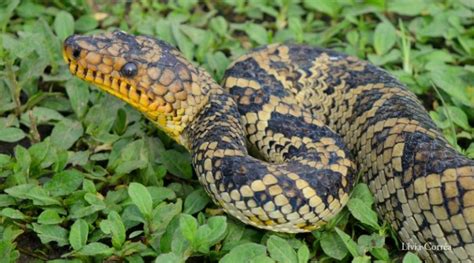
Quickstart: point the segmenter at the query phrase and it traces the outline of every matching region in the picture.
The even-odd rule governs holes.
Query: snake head
[[[140,111],[171,137],[179,142],[182,140],[181,135],[186,126],[195,116],[204,94],[199,84],[197,69],[180,54],[175,48],[164,42],[147,36],[133,36],[118,30],[90,36],[80,35],[73,35],[64,40],[63,56],[69,67],[70,72],[74,75],[125,101]]]

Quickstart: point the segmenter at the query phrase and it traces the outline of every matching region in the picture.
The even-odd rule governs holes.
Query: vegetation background
[[[395,75],[419,96],[438,126],[457,149],[474,158],[474,26],[474,1],[470,0],[236,0],[104,1],[84,0],[56,1],[12,0],[0,2],[0,238],[1,262],[144,262],[178,262],[187,260],[191,262],[297,262],[316,261],[388,262],[392,261],[419,262],[417,256],[411,252],[400,256],[400,246],[389,227],[378,219],[373,207],[373,198],[364,184],[358,184],[347,207],[323,229],[307,234],[289,235],[257,230],[223,214],[207,197],[192,171],[189,154],[159,131],[136,111],[118,100],[70,76],[61,54],[62,40],[74,33],[91,33],[118,28],[134,34],[149,34],[165,40],[178,47],[187,58],[205,67],[218,81],[231,60],[254,47],[274,42],[293,42],[332,48],[370,61]]]

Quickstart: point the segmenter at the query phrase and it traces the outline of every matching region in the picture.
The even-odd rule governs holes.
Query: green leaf
[[[94,205],[105,207],[105,202],[104,202],[102,197],[97,195],[97,194],[90,193],[86,193],[84,196],[84,200],[88,202],[89,204]]]
[[[80,32],[85,32],[90,31],[94,29],[98,26],[98,22],[94,17],[93,15],[89,14],[85,14],[78,18],[75,22],[75,29]]]
[[[222,16],[218,16],[213,18],[212,18],[209,23],[209,26],[213,31],[222,36],[224,36],[228,34],[228,24],[226,20]]]
[[[18,250],[16,250],[15,244],[12,242],[7,241],[9,240],[0,240],[0,253],[2,256],[2,261],[6,263],[12,263],[19,262],[18,260],[20,256],[20,254]]]
[[[461,109],[459,107],[451,106],[444,106],[446,107],[440,106],[442,107],[439,107],[438,111],[444,114],[446,114],[445,110],[446,111],[447,111],[448,116],[446,116],[446,118],[450,118],[452,122],[465,130],[470,130],[471,128],[469,124],[468,118],[466,113]]]
[[[255,41],[258,45],[263,45],[268,43],[268,34],[265,28],[262,26],[258,24],[251,23],[247,23],[244,28],[244,30],[251,40]]]
[[[358,241],[359,246],[368,250],[369,249],[379,247],[379,248],[384,246],[385,241],[385,237],[380,235],[376,233],[374,233],[370,235],[363,235],[359,236]]]
[[[72,219],[76,219],[85,217],[93,214],[97,212],[105,209],[105,206],[93,205],[89,205],[91,206],[85,206],[75,207],[75,209],[73,210],[71,210],[69,217]]]
[[[308,262],[310,257],[310,253],[307,245],[305,244],[303,244],[298,250],[297,254],[298,258],[298,263],[304,263]]]
[[[54,260],[49,260],[46,262],[51,263],[82,263],[84,262],[78,259],[56,259]]]
[[[43,225],[35,223],[32,223],[33,229],[38,235],[38,236],[43,244],[46,244],[53,241],[57,242],[58,246],[64,246],[68,244],[68,240],[67,238],[68,234],[67,230],[57,225]]]
[[[198,0],[178,0],[177,2],[179,5],[180,6],[185,10],[189,10],[193,8],[198,2]]]
[[[55,159],[54,160],[53,171],[57,173],[60,172],[65,169],[66,166],[68,161],[69,156],[67,151],[62,149],[60,149],[56,151]]]
[[[227,217],[223,216],[214,216],[210,218],[209,217],[207,224],[209,226],[210,230],[208,234],[207,235],[207,239],[209,243],[211,246],[222,240],[225,236],[227,227]]]
[[[249,262],[253,262],[253,260],[260,256],[266,256],[266,247],[262,245],[254,243],[244,243],[246,244],[242,244],[235,247],[218,262],[223,263],[228,263],[243,262],[241,263]]]
[[[11,0],[13,1],[9,1],[8,5],[3,5],[1,10],[2,14],[0,17],[0,26],[2,27],[8,23],[15,10],[19,4],[20,2],[20,0]]]
[[[196,218],[190,215],[186,214],[181,214],[180,217],[179,224],[182,235],[189,241],[193,244],[196,238],[197,228],[198,230],[198,224]]]
[[[368,54],[368,56],[367,56],[370,62],[374,64],[374,65],[381,66],[388,63],[395,62],[399,60],[401,56],[401,52],[397,49],[393,49],[388,52],[388,53],[381,56],[373,54]]]
[[[68,159],[68,164],[72,165],[73,166],[86,166],[88,163],[91,152],[87,151],[79,151],[75,152],[71,152],[69,153],[70,155]]]
[[[49,191],[52,196],[63,196],[68,195],[72,193],[79,188],[82,184],[84,176],[82,172],[72,169],[74,170],[65,170],[54,175],[51,180],[44,184],[44,188]]]
[[[107,207],[101,196],[95,193],[85,193],[83,197],[84,197],[84,200],[91,206],[88,206],[82,202],[78,206],[74,206],[74,209],[71,210],[69,217],[73,219],[81,218],[93,214],[98,211],[103,210]]]
[[[0,153],[0,167],[2,167],[10,163],[12,159],[10,155]]]
[[[18,237],[26,231],[24,230],[12,225],[11,225],[3,227],[3,231],[2,240],[12,242]]]
[[[243,225],[234,223],[235,222],[229,221],[228,223],[227,232],[228,232],[223,242],[225,244],[229,244],[235,243],[243,239],[245,229]]]
[[[0,194],[0,207],[6,207],[15,205],[15,199],[13,197],[9,196],[6,194]]]
[[[175,42],[175,40],[173,34],[171,25],[170,21],[163,19],[158,19],[160,20],[156,21],[155,28],[157,36],[158,37],[163,40],[173,45],[177,44]]]
[[[474,142],[472,142],[466,150],[465,154],[469,157],[469,158],[474,159]]]
[[[169,253],[161,254],[156,258],[155,263],[175,263],[184,262],[181,258],[172,252]]]
[[[28,38],[38,37],[38,36],[34,34],[30,34],[29,36],[25,36],[25,39],[19,39],[15,37],[11,36],[7,34],[2,34],[1,37],[2,42],[4,48],[9,51],[9,52],[22,59],[28,57],[33,51],[34,53],[34,46],[30,44],[32,43],[24,40],[33,40]]]
[[[376,258],[385,261],[390,261],[389,253],[388,250],[382,247],[378,247],[370,250],[370,253]]]
[[[116,170],[115,170],[117,174],[128,174],[132,171],[137,169],[141,169],[146,168],[147,164],[148,164],[147,160],[128,160],[130,161],[125,161],[117,166]]]
[[[347,255],[348,251],[345,245],[337,233],[333,231],[325,231],[327,232],[323,232],[321,239],[321,247],[325,254],[335,259],[340,260],[341,260]]]
[[[207,194],[202,188],[198,188],[186,197],[184,204],[184,211],[182,212],[189,214],[193,214],[198,212],[205,208],[206,206],[210,201],[210,199]]]
[[[116,250],[120,250],[122,246],[125,241],[126,237],[125,227],[121,217],[120,216],[116,211],[111,211],[108,215],[107,220],[105,220],[101,221],[100,226],[101,229],[104,233],[113,235],[112,236],[112,242],[113,246]]]
[[[196,236],[195,242],[193,243],[199,252],[206,254],[210,253],[209,252],[209,248],[217,243],[223,239],[226,233],[226,228],[227,226],[226,221],[226,217],[222,216],[215,216],[210,218],[206,224],[199,227]]]
[[[158,205],[153,211],[153,215],[151,227],[156,233],[160,233],[166,229],[171,220],[181,213],[182,209],[182,203],[181,199],[179,199],[174,203],[167,204],[163,202]]]
[[[18,7],[16,11],[18,12],[19,16],[23,17],[24,18],[33,18],[41,16],[44,12],[45,11],[45,7],[39,4],[38,4],[31,2],[26,1],[22,1],[23,3],[19,6]]]
[[[89,229],[88,224],[85,220],[81,219],[77,219],[71,227],[71,229],[69,235],[69,242],[74,250],[79,250],[86,245],[87,242]]]
[[[357,244],[352,240],[350,236],[341,230],[336,227],[335,229],[337,234],[338,234],[341,239],[346,247],[353,257],[361,256],[361,254],[359,251]]]
[[[179,152],[175,150],[168,150],[163,152],[161,156],[162,160],[161,160],[169,172],[179,177],[187,179],[192,179],[192,172],[191,159],[189,153]]]
[[[275,263],[276,261],[269,257],[265,255],[259,255],[249,260],[250,263]],[[239,262],[238,260],[237,262]]]
[[[448,119],[445,115],[446,114],[441,114],[437,112],[433,111],[431,111],[429,112],[430,116],[438,128],[442,129],[446,129],[451,127],[451,125],[452,125]]]
[[[19,210],[7,207],[1,210],[0,213],[1,216],[13,219],[23,220],[27,218],[28,217]]]
[[[374,202],[374,198],[367,184],[363,183],[360,183],[356,185],[352,191],[351,196],[351,198],[355,199],[359,199],[364,201],[367,205],[371,206]]]
[[[332,17],[336,17],[339,12],[340,8],[339,2],[337,1],[317,0],[304,0],[304,6],[310,9],[316,10],[327,14],[331,16]]]
[[[38,223],[46,225],[51,225],[60,224],[63,220],[59,215],[56,210],[50,209],[45,209],[38,217]]]
[[[0,128],[0,141],[12,143],[12,142],[16,142],[22,140],[26,136],[22,129],[12,127],[8,127],[6,128]]]
[[[39,186],[31,184],[24,184],[22,185],[16,186],[6,189],[5,188],[5,192],[14,197],[21,199],[28,199],[33,200],[34,205],[62,205],[57,199],[51,198],[45,190]]]
[[[171,251],[180,256],[184,258],[186,258],[189,254],[191,251],[190,242],[185,238],[180,229],[176,229],[174,232],[171,243]]]
[[[31,146],[28,150],[30,154],[31,158],[31,166],[33,167],[40,168],[44,168],[48,167],[53,163],[52,158],[55,152],[54,151],[53,147],[51,147],[50,141],[48,138],[43,141],[35,144]]]
[[[70,101],[72,108],[79,119],[83,118],[87,110],[88,106],[87,106],[89,99],[89,89],[87,83],[76,78],[74,78],[66,83],[66,91]]]
[[[74,32],[74,20],[73,16],[69,13],[61,10],[56,14],[53,27],[56,34],[59,38],[61,41],[65,40],[68,36],[73,34]]]
[[[181,29],[181,25],[180,25],[176,23],[172,23],[171,25],[171,29],[172,35],[180,50],[186,58],[191,60],[193,57],[194,49],[194,45],[190,39],[183,33]]]
[[[142,214],[146,217],[150,218],[152,214],[153,207],[151,206],[153,205],[151,196],[146,187],[141,184],[133,182],[134,183],[131,183],[128,189],[129,196],[131,197],[132,201],[139,209]]]
[[[12,184],[16,185],[21,184],[26,184],[30,175],[31,169],[31,165],[32,161],[31,156],[28,151],[22,146],[18,144],[18,145],[15,146],[14,150],[15,162],[12,167],[8,168],[13,170],[11,171],[14,172],[14,176],[10,177]],[[13,195],[15,194],[11,194],[9,195]]]
[[[288,21],[288,25],[290,30],[294,34],[296,42],[298,43],[302,43],[304,41],[304,37],[303,26],[300,19],[296,17],[290,17]]]
[[[60,121],[64,119],[64,118],[58,111],[48,108],[37,106],[33,108],[32,112],[33,116],[36,120],[37,124],[47,123],[51,121]],[[30,122],[29,118],[24,120],[26,121],[24,122]]]
[[[397,13],[403,15],[407,15],[412,16],[420,14],[427,6],[426,2],[423,0],[389,0],[391,1],[387,1],[388,9],[389,11]]]
[[[176,198],[176,194],[172,189],[165,187],[157,187],[151,186],[153,187],[147,187],[147,188],[149,191],[153,201],[153,204],[158,204],[167,199],[168,200],[172,200]]]
[[[88,244],[83,247],[78,251],[74,253],[74,255],[83,256],[95,256],[99,255],[108,256],[113,254],[114,249],[102,243],[97,242],[93,242]]]
[[[288,263],[292,262],[297,263],[298,261],[296,252],[294,250],[286,240],[279,237],[275,235],[272,235],[267,241],[267,247],[271,257],[277,261],[282,262],[288,262]]]
[[[437,86],[453,98],[465,105],[471,107],[474,105],[469,100],[466,95],[465,89],[467,86],[460,78],[460,76],[443,69],[438,69],[431,72],[430,75],[431,78],[436,85]]]
[[[382,55],[384,54],[392,48],[395,43],[396,39],[396,31],[392,24],[388,22],[384,22],[377,25],[377,26],[374,33],[374,46],[375,50],[378,55]]]
[[[177,216],[172,218],[165,228],[165,231],[160,240],[160,250],[164,253],[171,252],[172,250],[172,242],[174,237],[177,232],[182,236],[181,230],[179,228],[179,216]],[[185,240],[184,236],[183,239]]]
[[[357,256],[359,257],[354,257],[352,261],[352,263],[370,263],[371,261],[371,260],[370,256]]]
[[[197,45],[203,42],[205,42],[204,41],[206,37],[206,31],[201,29],[183,24],[183,25],[180,26],[180,30],[189,37],[189,38],[193,43]]]
[[[84,179],[83,182],[83,190],[85,190],[87,192],[92,193],[96,193],[97,191],[95,187],[95,184],[91,181],[87,179]]]
[[[18,167],[21,170],[25,171],[25,172],[29,170],[32,161],[31,156],[26,148],[22,147],[21,145],[17,145],[14,149],[14,152]]]
[[[206,60],[211,71],[211,72],[215,72],[215,78],[217,79],[221,79],[227,66],[229,65],[230,61],[221,51],[214,53],[207,53],[206,56]]]
[[[58,123],[53,129],[50,138],[52,143],[59,149],[68,150],[83,134],[83,128],[80,122],[76,121],[72,121],[68,119],[64,119],[64,120]]]
[[[116,133],[120,135],[121,135],[124,133],[125,133],[127,126],[127,116],[125,111],[122,108],[117,111],[117,116],[114,123],[113,128]]]
[[[405,263],[419,263],[423,262],[418,258],[419,257],[411,252],[407,252],[404,257],[402,262]]]
[[[348,203],[347,206],[352,215],[362,223],[372,227],[377,230],[381,228],[380,227],[377,220],[377,216],[376,212],[372,210],[371,206],[367,204],[367,203],[360,199],[355,198],[351,198]]]
[[[208,239],[208,232],[210,232],[210,229],[208,225],[203,225],[199,227],[197,232],[195,241],[193,243],[193,250],[197,251],[204,254],[209,254],[210,250],[210,246],[211,246]]]

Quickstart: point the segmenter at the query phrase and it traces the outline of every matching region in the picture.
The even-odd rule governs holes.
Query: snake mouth
[[[101,89],[123,100],[147,114],[152,114],[157,111],[159,105],[150,101],[149,97],[143,92],[125,80],[115,77],[110,74],[105,74],[99,71],[84,67],[75,61],[68,58],[66,53],[64,50],[63,55],[69,67],[69,71],[75,76],[97,86]]]

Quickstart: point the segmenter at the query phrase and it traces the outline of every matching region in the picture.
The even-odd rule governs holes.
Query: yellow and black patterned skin
[[[417,246],[419,255],[430,261],[474,261],[474,162],[456,152],[446,141],[415,96],[393,77],[386,72],[366,62],[331,50],[299,45],[274,44],[257,49],[237,59],[227,70],[221,87],[204,70],[191,64],[174,48],[162,41],[146,36],[134,36],[118,31],[93,36],[72,36],[66,39],[63,52],[71,73],[93,84],[132,105],[191,152],[193,165],[199,180],[213,200],[227,212],[245,223],[268,230],[294,233],[311,231],[323,225],[343,207],[347,201],[357,173],[361,173],[375,195],[378,213],[394,227],[404,244]],[[258,151],[259,159],[252,157],[247,150],[248,146]]]

